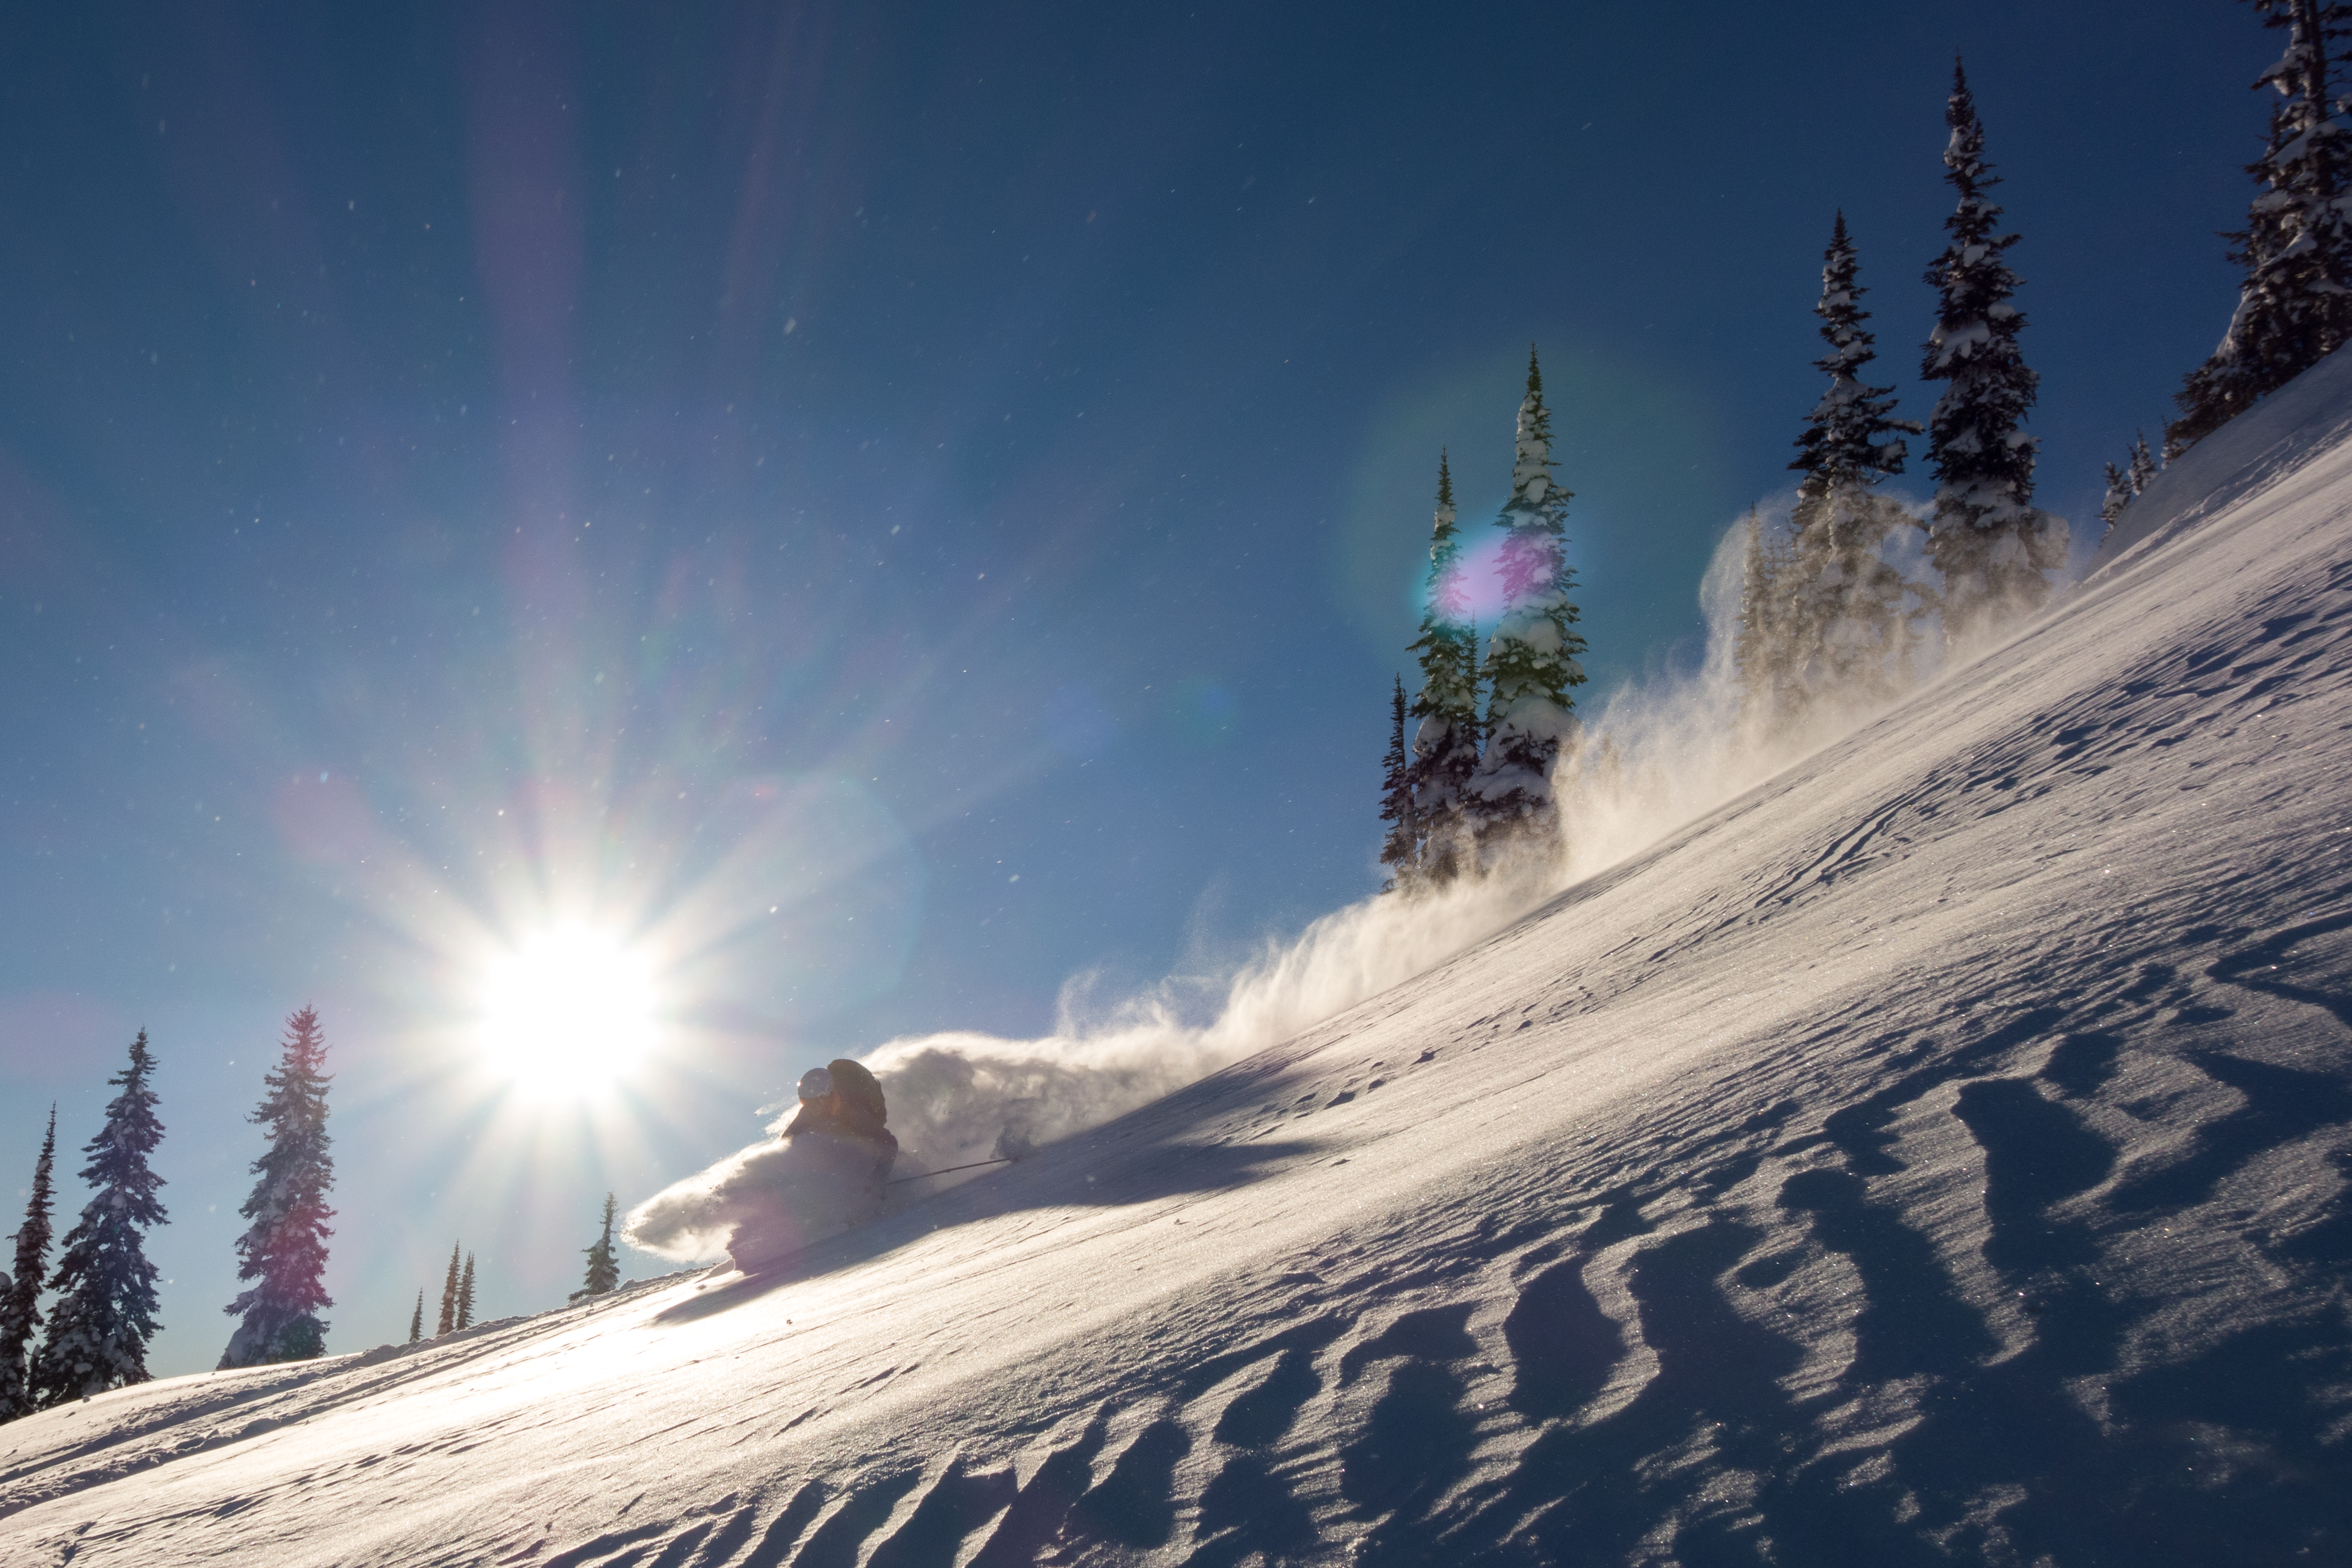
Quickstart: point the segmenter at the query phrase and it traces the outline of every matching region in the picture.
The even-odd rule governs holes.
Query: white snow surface
[[[2092,578],[2052,613],[1860,729],[1427,972],[1117,1120],[826,1243],[771,1275],[682,1275],[419,1346],[143,1385],[0,1427],[0,1563],[477,1563],[658,1568],[1065,1563],[2191,1563],[2352,1560],[2352,359],[2337,358],[2175,464],[2131,507]]]

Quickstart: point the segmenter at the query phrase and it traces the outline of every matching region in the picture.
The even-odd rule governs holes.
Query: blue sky
[[[18,10],[0,36],[0,1193],[21,1189],[52,1098],[71,1171],[137,1027],[162,1062],[165,1372],[209,1366],[223,1342],[259,1077],[287,1013],[315,1003],[331,1043],[341,1182],[331,1348],[390,1339],[457,1237],[478,1250],[491,1312],[559,1301],[608,1185],[625,1201],[744,1141],[805,1065],[913,1031],[1042,1032],[1072,976],[1110,998],[1371,892],[1387,687],[1411,634],[1438,447],[1449,446],[1466,522],[1500,504],[1527,345],[1543,350],[1595,691],[1696,657],[1699,571],[1739,509],[1786,486],[1790,443],[1819,391],[1811,306],[1833,211],[1853,227],[1885,372],[1913,418],[1942,216],[1943,94],[1964,50],[2019,247],[2044,502],[2095,532],[2100,474],[2213,343],[2232,300],[2217,231],[2241,219],[2264,108],[2246,85],[2276,51],[2240,6],[1965,5],[1681,7],[1107,6],[109,6]],[[591,929],[653,968],[664,1045],[616,1096],[530,1100],[477,1060],[483,972],[550,928]]]

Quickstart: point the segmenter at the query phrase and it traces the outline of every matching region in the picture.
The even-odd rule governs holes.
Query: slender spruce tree
[[[406,1342],[413,1343],[419,1342],[423,1336],[423,1322],[422,1312],[424,1301],[424,1291],[420,1288],[413,1312]]]
[[[466,1255],[463,1272],[459,1283],[456,1308],[457,1315],[456,1327],[461,1331],[472,1325],[476,1293],[474,1256],[469,1252]]]
[[[1862,375],[1874,355],[1874,336],[1865,328],[1856,251],[1840,211],[1823,259],[1822,294],[1814,308],[1829,352],[1813,362],[1831,381],[1796,442],[1800,455],[1789,466],[1804,474],[1792,516],[1794,570],[1775,584],[1789,601],[1788,623],[1779,629],[1797,681],[1780,683],[1783,702],[1831,691],[1852,696],[1888,695],[1906,671],[1913,625],[1924,612],[1925,598],[1886,558],[1886,545],[1897,533],[1918,525],[1900,505],[1873,490],[1884,478],[1902,473],[1908,453],[1904,435],[1922,433],[1919,423],[1894,418],[1892,388],[1866,385]]]
[[[236,1242],[240,1280],[255,1281],[224,1310],[242,1319],[218,1364],[220,1369],[311,1359],[323,1354],[327,1325],[315,1314],[331,1303],[322,1283],[333,1210],[325,1202],[334,1176],[327,1130],[329,1076],[322,1072],[326,1046],[314,1009],[306,1006],[289,1018],[278,1065],[264,1076],[266,1095],[249,1120],[268,1129],[268,1149],[251,1167],[258,1181],[238,1212],[252,1223]]]
[[[1391,703],[1391,737],[1384,757],[1381,819],[1390,823],[1380,854],[1380,862],[1392,868],[1383,892],[1412,885],[1418,878],[1419,834],[1405,736],[1406,700],[1400,675],[1394,678]]]
[[[458,1326],[457,1320],[460,1279],[460,1243],[453,1244],[453,1250],[447,1268],[436,1331],[436,1337],[448,1335]]]
[[[1802,488],[1816,495],[1850,486],[1869,486],[1902,472],[1908,455],[1905,435],[1921,434],[1920,423],[1891,417],[1895,402],[1891,388],[1865,385],[1862,374],[1874,357],[1874,335],[1864,327],[1870,314],[1859,303],[1867,289],[1858,282],[1858,254],[1840,210],[1823,258],[1822,294],[1813,309],[1822,323],[1818,332],[1830,350],[1813,363],[1831,382],[1795,443],[1801,454],[1789,466],[1806,475]]]
[[[1479,758],[1477,651],[1447,456],[1442,450],[1430,557],[1419,635],[1408,649],[1418,655],[1422,684],[1407,712],[1412,720],[1407,782],[1412,792],[1419,846],[1411,878],[1399,873],[1399,885],[1448,883],[1465,867],[1470,854],[1464,810]]]
[[[1497,564],[1503,606],[1488,648],[1484,672],[1489,685],[1485,749],[1468,797],[1483,854],[1507,853],[1516,843],[1556,841],[1559,823],[1550,774],[1563,744],[1578,730],[1571,689],[1587,678],[1577,658],[1587,645],[1576,628],[1580,611],[1568,596],[1575,580],[1564,554],[1566,508],[1572,494],[1559,486],[1552,473],[1550,417],[1546,407],[1537,355],[1531,347],[1527,388],[1517,416],[1512,489],[1495,524],[1506,532]]]
[[[1999,182],[1984,154],[1983,128],[1958,60],[1946,115],[1950,135],[1943,160],[1958,201],[1946,225],[1951,241],[1926,274],[1939,297],[1937,326],[1925,348],[1921,377],[1948,383],[1928,418],[1929,456],[1938,480],[1927,549],[1943,580],[1942,605],[1947,640],[1962,638],[2009,613],[2038,608],[2048,597],[2044,570],[2063,564],[2069,542],[2065,523],[2031,506],[2037,439],[2021,429],[2024,415],[2036,398],[2039,376],[2023,363],[2017,339],[2025,319],[2011,300],[2021,281],[2004,257],[2021,236],[1998,232],[2002,210],[1985,195]]]
[[[2149,448],[2143,433],[2139,433],[2127,455],[2127,464],[2120,468],[2113,463],[2105,464],[2105,485],[2100,515],[2107,531],[2111,533],[2125,508],[2140,495],[2159,470],[2159,465]]]
[[[615,1195],[608,1192],[604,1207],[600,1238],[585,1250],[587,1261],[583,1296],[593,1297],[611,1292],[619,1283],[619,1272],[614,1248],[614,1232],[616,1207]]]
[[[2330,47],[2352,31],[2352,5],[2324,0],[2251,0],[2263,26],[2287,34],[2284,55],[2252,84],[2274,94],[2263,155],[2246,168],[2258,187],[2244,230],[2230,233],[2228,258],[2243,270],[2239,299],[2227,330],[2210,358],[2187,376],[2175,402],[2181,413],[2165,429],[2168,454],[2182,451],[2352,338],[2352,215],[2346,212],[2346,197],[2352,194],[2352,134],[2338,118]]]
[[[34,1399],[45,1408],[148,1379],[144,1349],[161,1326],[155,1320],[157,1270],[143,1254],[144,1231],[168,1219],[156,1193],[163,1182],[147,1165],[164,1131],[153,1111],[158,1098],[148,1084],[155,1063],[142,1029],[132,1041],[128,1066],[107,1082],[121,1092],[108,1105],[101,1133],[84,1147],[91,1161],[79,1175],[96,1192],[62,1243],[60,1260],[50,1283],[58,1295],[49,1309],[47,1336],[30,1368]]]
[[[2126,505],[2134,497],[2127,473],[2110,461],[2104,465],[2105,483],[2100,515],[2106,532],[2111,532]]]
[[[53,1103],[35,1169],[23,1222],[14,1236],[14,1271],[0,1289],[0,1423],[30,1414],[35,1406],[29,1377],[28,1353],[35,1331],[43,1322],[37,1303],[47,1271],[47,1256],[52,1236],[53,1189],[56,1109]]]

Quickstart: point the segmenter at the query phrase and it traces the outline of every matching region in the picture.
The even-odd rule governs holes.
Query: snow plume
[[[1084,1017],[1081,987],[1066,988],[1057,1030],[1046,1039],[1021,1040],[962,1032],[890,1041],[867,1059],[888,1095],[891,1128],[926,1169],[1018,1153],[1102,1123],[1286,1039],[1434,965],[1530,911],[1559,887],[1556,867],[1532,864],[1509,874],[1470,878],[1411,897],[1378,897],[1318,918],[1290,941],[1269,941],[1209,990],[1219,998],[1213,1017],[1202,1023],[1188,1018],[1187,997],[1200,994],[1201,981],[1171,980],[1097,1017]]]
[[[1746,528],[1735,525],[1718,547],[1701,590],[1710,636],[1700,671],[1620,687],[1592,712],[1555,773],[1563,836],[1557,852],[1405,894],[1382,895],[1337,911],[1210,974],[1173,977],[1104,1009],[1092,1006],[1086,978],[1066,986],[1055,1031],[1044,1039],[1014,1040],[961,1030],[888,1041],[864,1059],[884,1086],[902,1176],[1020,1154],[1101,1124],[1306,1030],[1439,964],[1522,917],[1575,882],[1629,857],[1872,716],[1886,700],[1820,693],[1798,719],[1764,727],[1746,713],[1733,653],[1741,600]],[[626,1237],[633,1246],[677,1260],[714,1256],[754,1194],[781,1176],[781,1145],[772,1141],[744,1149],[648,1200],[631,1214]]]
[[[1471,878],[1413,898],[1379,897],[1321,917],[1288,941],[1270,941],[1220,978],[1175,977],[1097,1014],[1090,1010],[1084,979],[1065,988],[1056,1030],[1046,1038],[1019,1040],[964,1031],[892,1040],[864,1059],[885,1087],[891,1131],[901,1142],[900,1176],[1021,1153],[1111,1119],[1285,1039],[1433,966],[1532,910],[1560,886],[1557,867],[1538,863],[1505,874]],[[678,1261],[715,1257],[733,1231],[786,1176],[789,1163],[782,1145],[772,1138],[738,1151],[635,1207],[623,1234],[632,1247]],[[923,1194],[965,1177],[920,1184]]]
[[[783,1145],[772,1137],[723,1158],[699,1173],[677,1182],[630,1210],[623,1229],[623,1239],[634,1248],[680,1262],[718,1256],[737,1225],[752,1215],[760,1195],[780,1184],[785,1164]]]
[[[1737,662],[1751,525],[1785,537],[1794,497],[1785,496],[1726,531],[1703,578],[1700,597],[1708,632],[1706,656],[1698,673],[1627,683],[1588,711],[1584,728],[1554,775],[1562,820],[1561,884],[1583,879],[1621,862],[1801,758],[1848,733],[1900,697],[1910,683],[1892,687],[1878,671],[1855,664],[1840,673],[1818,660],[1810,670],[1802,703],[1752,703]],[[1889,559],[1905,576],[1922,576],[1916,530],[1906,529],[1888,546]],[[1927,678],[1938,643],[1932,632],[1906,651],[1912,677]]]

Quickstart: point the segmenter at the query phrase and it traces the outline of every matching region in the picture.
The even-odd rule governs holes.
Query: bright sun
[[[487,1065],[519,1089],[541,1097],[591,1096],[610,1087],[636,1065],[654,1045],[656,1001],[651,965],[609,933],[572,926],[545,932],[499,957],[485,972],[478,1041]]]

